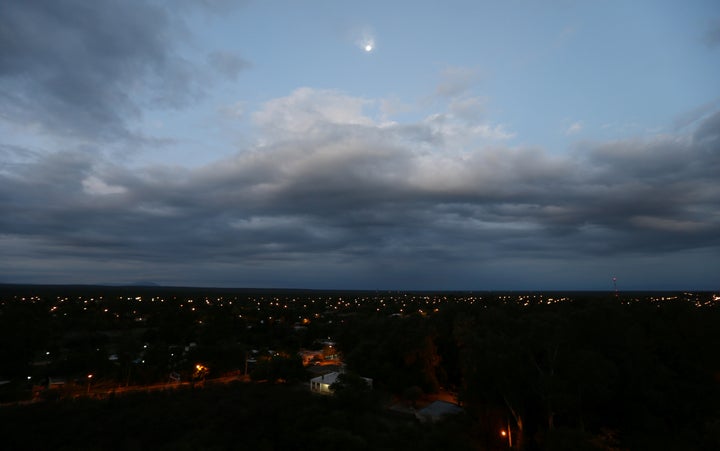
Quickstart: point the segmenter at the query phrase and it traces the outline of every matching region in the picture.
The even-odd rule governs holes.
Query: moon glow
[[[375,51],[376,46],[376,42],[375,37],[373,32],[369,30],[364,30],[357,38],[355,41],[355,45],[363,52],[368,53]]]

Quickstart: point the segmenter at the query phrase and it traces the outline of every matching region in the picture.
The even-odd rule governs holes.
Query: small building
[[[331,385],[336,382],[339,376],[344,373],[340,372],[332,372],[315,377],[310,380],[310,386],[311,392],[323,394],[332,394],[333,390],[331,389]],[[371,388],[373,382],[371,378],[363,378]]]
[[[308,366],[314,363],[321,362],[324,358],[322,350],[300,350],[299,354],[303,362],[303,366]]]
[[[47,387],[50,389],[65,387],[66,381],[64,378],[57,378],[49,377],[48,379],[48,383]]]
[[[311,391],[315,393],[326,394],[331,394],[332,392],[330,386],[337,381],[337,377],[342,373],[336,372],[332,372],[315,377],[310,380],[310,387]]]

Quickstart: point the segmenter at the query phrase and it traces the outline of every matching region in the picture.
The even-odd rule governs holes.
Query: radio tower
[[[617,278],[613,276],[612,279],[614,291],[614,294],[616,298],[619,297],[618,289],[616,284]]]

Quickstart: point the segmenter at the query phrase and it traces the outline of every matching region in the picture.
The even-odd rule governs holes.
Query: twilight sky
[[[391,289],[612,289],[612,276],[622,289],[720,290],[720,4],[715,0],[380,1],[4,0],[0,3],[0,283],[155,283],[171,285]]]

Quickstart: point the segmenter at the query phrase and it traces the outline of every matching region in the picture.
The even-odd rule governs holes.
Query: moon
[[[369,53],[374,51],[376,47],[376,42],[374,34],[366,29],[356,40],[355,43],[360,50],[366,53]]]

